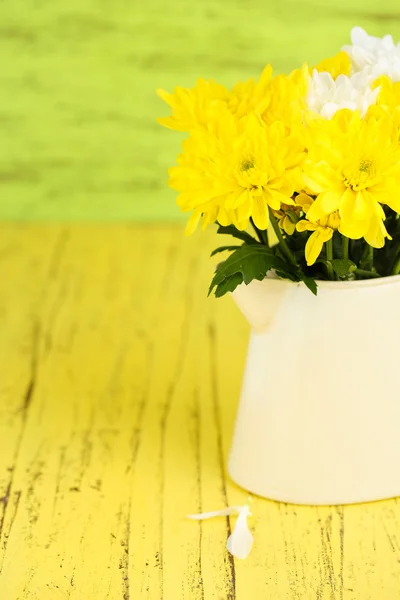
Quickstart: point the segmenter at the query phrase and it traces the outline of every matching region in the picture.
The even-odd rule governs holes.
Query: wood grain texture
[[[242,600],[272,598],[283,600],[397,600],[400,588],[400,506],[397,500],[346,507],[298,507],[251,497],[255,546],[247,561],[235,561],[224,548],[232,523],[225,518],[199,523],[185,519],[185,514],[245,503],[249,496],[228,479],[226,464],[239,393],[248,335],[247,325],[230,299],[206,299],[206,290],[213,266],[207,255],[216,242],[212,232],[185,240],[180,227],[166,226],[0,225],[0,600]]]
[[[0,218],[54,219],[175,219],[181,216],[174,203],[175,193],[167,188],[167,168],[175,163],[181,137],[165,130],[156,123],[156,117],[168,114],[168,108],[154,93],[159,86],[171,91],[176,85],[192,86],[198,77],[213,78],[228,86],[260,74],[266,63],[272,63],[277,72],[289,71],[305,62],[313,64],[334,53],[348,41],[350,29],[356,24],[363,25],[371,34],[380,35],[390,32],[400,39],[400,7],[395,0],[198,0],[148,0],[144,2],[123,0],[3,0],[0,4],[0,54],[1,62],[0,129]]]

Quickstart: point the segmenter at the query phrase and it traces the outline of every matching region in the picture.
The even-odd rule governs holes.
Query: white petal
[[[195,520],[202,520],[220,516],[227,516],[240,513],[243,507],[239,506],[234,506],[230,507],[216,511],[212,511],[198,514],[187,515],[188,518]]]
[[[400,44],[395,45],[391,35],[386,35],[382,38],[378,38],[367,34],[361,27],[355,27],[351,33],[352,45],[347,45],[342,48],[349,56],[351,60],[353,74],[359,71],[364,71],[376,78],[382,75],[386,75],[398,82],[400,75],[400,71],[396,66],[400,58]]]
[[[240,512],[233,531],[228,539],[226,547],[228,551],[238,559],[245,559],[249,554],[253,545],[254,539],[248,527],[247,521],[247,517],[251,515],[250,511],[248,506],[243,506]]]
[[[307,93],[307,102],[309,109],[327,119],[331,119],[336,112],[344,108],[348,108],[351,110],[359,110],[363,115],[371,105],[376,103],[377,94],[380,92],[371,89],[371,84],[374,79],[373,74],[364,71],[356,73],[349,77],[343,74],[339,75],[335,81],[330,74],[325,72],[318,73],[315,69],[309,82]]]
[[[351,31],[351,40],[353,45],[363,45],[363,44],[368,42],[369,37],[366,31],[362,28],[358,26],[355,26]]]

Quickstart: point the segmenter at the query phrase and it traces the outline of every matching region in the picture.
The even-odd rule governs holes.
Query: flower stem
[[[250,218],[251,223],[259,240],[261,244],[266,245],[268,245],[265,240],[263,234],[263,232],[257,228],[252,218]]]
[[[328,262],[333,260],[333,244],[332,239],[331,239],[326,242],[326,252]]]
[[[278,223],[275,217],[271,208],[269,206],[269,213],[270,221],[280,244],[282,252],[288,260],[290,264],[297,267],[297,262],[292,252],[286,242],[283,236]]]
[[[326,262],[328,278],[329,280],[333,280],[335,279],[332,265],[333,255],[333,243],[332,238],[325,243],[327,263]]]
[[[349,238],[343,236],[342,241],[342,251],[343,255],[342,258],[346,260],[348,260],[349,256]]]
[[[396,261],[394,265],[394,267],[392,273],[393,275],[397,275],[400,274],[400,256]]]
[[[368,258],[367,262],[368,270],[372,270],[373,269],[374,257],[374,250],[372,246],[368,246]]]
[[[368,279],[369,278],[379,278],[380,276],[379,274],[374,271],[369,270],[359,269],[358,268],[354,270],[353,273],[360,276],[360,277]]]

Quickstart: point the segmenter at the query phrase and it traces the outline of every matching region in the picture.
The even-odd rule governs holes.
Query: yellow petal
[[[326,192],[319,195],[308,210],[307,213],[307,218],[311,221],[316,222],[323,218],[327,216],[339,208],[340,202],[340,194],[333,192]]]
[[[247,201],[237,208],[235,212],[236,216],[239,221],[248,220],[250,217],[252,213],[252,209],[253,203],[252,198],[250,194],[247,194]]]
[[[248,199],[249,193],[248,189],[239,188],[239,189],[235,191],[228,195],[225,205],[227,209],[235,209],[242,204]]]
[[[194,210],[188,222],[186,227],[185,234],[187,236],[191,236],[189,235],[193,234],[197,227],[202,214],[201,210],[197,209],[195,210]]]
[[[269,222],[269,218],[268,207],[263,197],[261,196],[253,197],[253,203],[252,216],[255,224],[258,229],[262,230],[267,230]]]
[[[348,187],[342,197],[339,210],[340,216],[342,221],[342,225],[345,230],[347,226],[353,231],[352,236],[345,234],[353,239],[357,239],[364,236],[367,232],[369,228],[369,220],[359,220],[354,217],[356,206],[357,196],[357,192],[355,192]]]
[[[373,205],[368,194],[368,192],[364,191],[359,191],[356,196],[354,211],[353,215],[355,219],[360,220],[368,220],[372,217],[373,213]]]
[[[173,106],[174,102],[174,100],[173,95],[164,90],[160,88],[156,90],[157,95],[167,103],[168,105]]]
[[[338,210],[339,208],[341,198],[341,194],[333,191],[329,191],[318,195],[318,199],[321,204],[321,207],[325,214],[330,214]]]
[[[234,223],[238,230],[245,231],[249,226],[249,219],[248,219],[241,221],[235,220]]]
[[[312,197],[307,194],[303,193],[301,193],[296,196],[295,200],[295,204],[302,207],[302,209],[306,214],[309,209],[312,204],[313,204],[314,200]]]
[[[360,234],[360,229],[358,225],[355,226],[355,227],[350,224],[341,221],[340,225],[338,229],[339,233],[351,239],[359,239],[363,237],[363,234]]]
[[[314,233],[312,233],[307,242],[305,249],[305,254],[308,266],[313,265],[319,256],[323,248],[323,244],[327,241],[332,238],[333,234],[333,229],[319,227]]]
[[[318,227],[317,223],[312,223],[306,220],[301,220],[296,224],[296,228],[298,232],[311,231],[315,231]]]
[[[287,235],[293,235],[293,234],[296,229],[296,225],[290,221],[289,217],[285,216],[283,220],[283,228]]]
[[[322,60],[319,64],[314,67],[316,69],[320,72],[329,72],[335,80],[339,74],[350,75],[351,63],[349,55],[345,51],[340,51],[339,53],[332,57]]]
[[[214,206],[208,210],[203,212],[202,225],[202,229],[205,230],[207,226],[215,222],[217,218],[218,210],[217,206]]]
[[[386,200],[386,204],[393,210],[398,213],[400,213],[400,190],[397,189],[395,193],[393,193],[387,194]]]
[[[328,191],[337,188],[339,182],[338,177],[328,166],[318,164],[309,172],[303,174],[303,178],[305,183],[309,189],[316,193],[320,193]]]
[[[267,201],[270,206],[275,210],[279,210],[282,203],[289,205],[295,205],[295,203],[290,196],[284,194],[278,190],[273,189],[269,188],[268,192]]]
[[[384,224],[382,220],[378,218],[373,218],[369,229],[365,236],[365,239],[369,245],[375,248],[382,248],[385,243],[385,238],[392,239],[388,233]]]
[[[227,226],[231,224],[231,220],[229,216],[227,211],[221,207],[220,207],[218,211],[218,222],[223,226]]]
[[[319,230],[320,236],[324,243],[330,240],[333,236],[334,230],[328,227],[320,227]]]
[[[339,210],[341,218],[346,222],[352,222],[355,208],[356,196],[357,193],[350,188],[346,188],[346,189],[342,197]]]
[[[269,247],[271,247],[276,246],[279,242],[279,240],[272,226],[270,225],[267,230],[267,234]]]

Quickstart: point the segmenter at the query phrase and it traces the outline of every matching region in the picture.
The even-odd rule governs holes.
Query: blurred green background
[[[167,167],[174,164],[182,136],[158,126],[155,117],[168,114],[168,108],[154,93],[158,86],[171,91],[175,85],[192,86],[198,77],[213,78],[228,86],[259,74],[266,63],[271,62],[277,72],[288,71],[304,62],[312,64],[337,51],[348,40],[351,27],[357,23],[379,37],[388,32],[400,39],[400,6],[399,1],[351,0],[146,0],[2,0],[0,7],[1,98],[0,117],[2,136],[0,163],[0,217],[57,220],[169,220],[182,218],[175,204],[175,193],[167,188]]]

